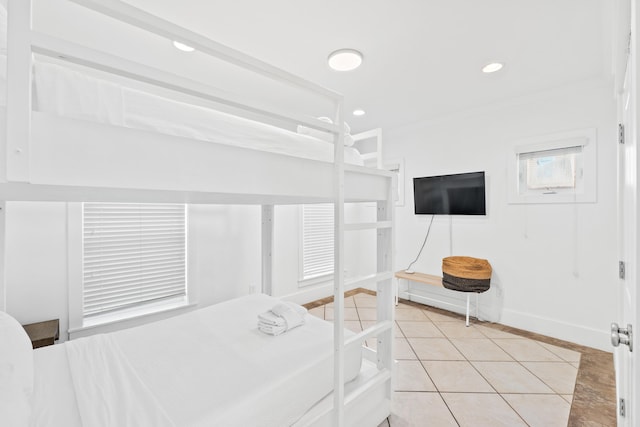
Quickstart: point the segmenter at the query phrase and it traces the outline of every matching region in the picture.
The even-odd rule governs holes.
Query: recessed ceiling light
[[[337,71],[348,71],[353,70],[357,68],[361,65],[363,57],[359,51],[352,49],[341,49],[331,53],[328,58],[329,66],[333,69]]]
[[[355,116],[363,116],[367,113],[362,109],[355,109],[352,114]]]
[[[178,49],[185,52],[191,52],[195,51],[195,48],[177,41],[173,41],[173,45]]]
[[[503,68],[503,64],[498,62],[494,62],[486,65],[481,70],[485,73],[492,73],[498,71]]]

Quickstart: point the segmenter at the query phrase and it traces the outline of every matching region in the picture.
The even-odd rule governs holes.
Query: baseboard
[[[489,298],[484,305],[481,296],[479,306],[479,320],[489,321],[551,337],[608,352],[612,352],[608,331],[595,329],[546,317],[509,309],[500,308],[496,311],[493,305],[498,301]],[[466,311],[466,300],[464,296],[452,295],[445,294],[441,289],[430,291],[424,288],[412,290],[411,294],[404,291],[399,292],[399,297],[464,315]],[[471,297],[470,315],[475,318],[475,298]]]
[[[503,309],[500,321],[501,324],[555,338],[612,353],[612,348],[610,342],[609,331],[599,330],[583,326],[545,317],[508,309]]]
[[[399,291],[399,298],[405,299],[445,310],[464,315],[466,314],[466,293],[462,293],[453,291],[447,291],[452,295],[445,295],[441,293],[433,293],[416,289],[411,292],[403,291]],[[484,321],[489,321],[494,322],[498,321],[498,317],[492,313],[491,306],[491,301],[487,302],[483,302],[484,296],[477,299],[478,303],[477,319]],[[476,293],[470,296],[470,317],[476,317]]]

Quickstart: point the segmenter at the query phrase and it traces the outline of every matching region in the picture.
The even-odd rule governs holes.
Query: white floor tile
[[[414,352],[408,342],[406,338],[395,338],[394,358],[400,360],[415,360],[418,358]]]
[[[498,393],[554,393],[552,389],[545,384],[538,378],[517,362],[471,362],[485,379],[495,388]]]
[[[442,338],[408,338],[408,340],[420,360],[464,360],[464,356],[454,347],[448,339]]]
[[[358,311],[354,308],[345,307],[344,310],[344,319],[348,321],[351,320],[359,320]],[[334,308],[329,307],[325,307],[325,319],[328,320],[333,320],[334,318]]]
[[[392,415],[378,427],[448,426],[452,425],[480,427],[487,426],[547,426],[566,425],[580,359],[580,353],[495,329],[479,323],[466,327],[463,319],[422,309],[406,304],[400,304],[395,308],[394,341],[394,357],[397,361],[394,380],[395,391],[392,401]],[[376,297],[368,294],[358,294],[345,300],[345,328],[357,332],[376,323]],[[333,304],[308,310],[311,315],[331,320],[333,316]],[[372,349],[377,345],[374,337],[366,342]]]
[[[486,338],[486,336],[481,332],[473,325],[467,327],[463,321],[459,322],[447,322],[435,321],[434,323],[442,332],[446,337],[451,338]]]
[[[524,337],[517,335],[513,334],[496,329],[480,324],[475,324],[476,328],[481,331],[484,335],[490,338],[497,338],[510,339],[508,338],[517,339],[521,339]]]
[[[571,404],[558,395],[540,395],[518,394],[504,394],[503,397],[520,415],[531,427],[566,427],[569,417]]]
[[[468,361],[422,361],[422,363],[439,392],[492,392],[496,392],[493,388],[478,372]]]
[[[417,338],[429,338],[438,337],[443,338],[444,336],[440,330],[430,321],[425,322],[419,321],[409,321],[397,320],[397,324],[398,324],[404,336],[408,338],[410,337]]]
[[[393,394],[392,403],[392,412],[389,418],[391,427],[404,427],[433,426],[443,427],[452,426],[458,426],[439,393],[431,392],[413,393],[397,392]]]
[[[540,379],[558,394],[573,394],[577,375],[578,369],[573,366],[569,363],[563,362],[521,362],[525,367]]]
[[[430,319],[435,322],[435,321],[446,322],[463,322],[465,321],[456,317],[438,313],[432,312],[428,310],[423,310],[424,314]]]
[[[517,427],[521,426],[526,427],[527,425],[522,419],[503,399],[500,395],[496,394],[462,393],[442,393],[443,398],[461,427]]]
[[[581,353],[568,349],[545,343],[539,342],[540,346],[541,345],[565,361],[579,363],[581,357]]]
[[[396,310],[395,317],[397,321],[421,321],[430,322],[430,319],[426,315],[423,310],[415,309],[406,309],[402,310]]]
[[[436,391],[436,388],[427,373],[420,361],[414,360],[398,360],[395,373],[396,375],[394,391]]]
[[[493,339],[495,343],[512,356],[515,360],[522,361],[562,361],[562,359],[535,341],[528,339],[523,338],[519,339]]]
[[[465,356],[467,360],[480,361],[513,361],[513,358],[509,355],[491,340],[488,338],[452,338],[451,341],[456,348]]]

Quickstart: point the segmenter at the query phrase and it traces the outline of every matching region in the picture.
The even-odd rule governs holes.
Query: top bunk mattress
[[[333,389],[333,325],[308,314],[304,325],[278,336],[263,335],[257,328],[257,315],[271,308],[279,300],[265,295],[251,295],[140,327],[71,341],[52,348],[63,347],[67,359],[73,390],[56,389],[58,396],[41,394],[52,387],[37,385],[50,382],[51,370],[46,358],[35,356],[36,368],[33,419],[46,427],[78,418],[83,425],[99,426],[108,425],[200,426],[244,426],[255,425],[279,427],[292,424]],[[361,363],[361,346],[350,346],[345,353],[345,380],[357,377]],[[57,420],[49,405],[77,401],[77,418],[66,409]],[[43,364],[48,369],[38,369],[38,364]]]
[[[45,61],[33,61],[33,104],[34,110],[59,116],[142,130],[203,141],[217,143],[332,163],[334,156],[330,133],[314,132],[327,137],[319,138],[303,133],[299,133],[212,109],[170,99],[88,75],[76,69]],[[6,49],[0,46],[0,106],[6,106]],[[364,166],[362,157],[355,147],[344,146],[344,162]]]
[[[166,98],[88,75],[76,70],[53,63],[36,61],[34,65],[34,110],[76,119],[88,120],[112,125],[144,130],[192,139],[236,146],[263,151],[329,162],[333,161],[333,144],[325,140],[223,112]],[[345,162],[360,165],[364,163],[355,147],[345,147]]]

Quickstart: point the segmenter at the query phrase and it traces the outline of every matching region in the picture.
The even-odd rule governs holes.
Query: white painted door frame
[[[640,224],[638,216],[640,195],[638,184],[638,133],[639,115],[638,102],[640,98],[638,78],[640,51],[637,46],[639,40],[637,36],[639,21],[637,0],[631,0],[629,12],[621,14],[621,18],[630,20],[630,25],[622,19],[620,24],[631,29],[631,34],[627,40],[628,53],[625,70],[624,79],[618,95],[618,114],[620,125],[620,135],[618,147],[618,247],[620,265],[620,275],[618,287],[618,318],[614,320],[622,330],[612,328],[612,345],[616,335],[620,342],[614,351],[616,379],[618,427],[632,427],[640,424],[640,405],[637,401],[639,396],[640,372],[638,353],[638,347],[631,351],[631,347],[637,339],[628,333],[629,327],[640,325],[638,308],[640,295],[638,291],[638,247]],[[624,38],[618,45],[619,51],[625,51]],[[632,341],[625,345],[624,340]]]
[[[6,278],[5,274],[6,252],[5,248],[6,242],[6,201],[0,201],[0,311],[6,311]]]

